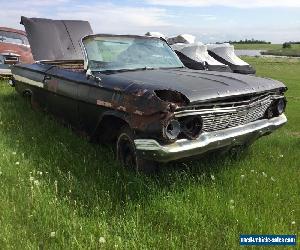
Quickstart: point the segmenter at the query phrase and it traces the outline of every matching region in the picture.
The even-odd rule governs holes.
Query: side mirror
[[[98,83],[99,86],[102,80],[99,76],[94,76],[91,70],[89,69],[87,69],[86,72],[86,77],[88,80],[93,79]]]
[[[86,72],[86,77],[89,81],[93,76],[92,73],[90,69],[87,69]]]

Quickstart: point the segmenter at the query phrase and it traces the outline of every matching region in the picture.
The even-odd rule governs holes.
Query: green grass
[[[262,54],[267,55],[283,56],[296,57],[300,57],[300,44],[292,44],[292,47],[290,48],[286,48],[284,49],[281,47],[282,48],[270,49],[265,52],[262,52]]]
[[[262,58],[244,58],[255,66],[259,75],[275,78],[285,82],[289,88],[287,113],[289,121],[286,126],[269,136],[262,138],[253,144],[248,153],[237,159],[216,154],[197,160],[163,166],[164,170],[155,176],[144,176],[123,170],[113,158],[111,149],[88,143],[85,139],[74,134],[70,129],[63,127],[49,116],[37,111],[33,111],[15,91],[4,82],[0,84],[0,249],[35,249],[39,248],[54,249],[150,249],[154,248],[171,249],[239,249],[238,237],[241,233],[248,234],[299,234],[300,174],[300,61]]]
[[[261,53],[264,55],[284,56],[293,57],[300,57],[300,44],[292,44],[292,47],[283,49],[282,46],[282,44],[233,44],[236,50],[267,50]]]

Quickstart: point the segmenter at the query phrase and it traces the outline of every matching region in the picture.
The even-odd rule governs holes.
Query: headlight
[[[202,130],[203,125],[203,121],[201,117],[199,116],[187,116],[189,117],[184,117],[180,119],[181,129],[183,134],[189,139],[194,139],[198,137]]]
[[[281,115],[285,110],[286,104],[286,100],[284,98],[280,98],[272,102],[272,103],[268,109],[266,110],[265,117],[269,119],[273,117],[275,117]]]
[[[164,128],[164,133],[167,138],[171,140],[172,140],[176,139],[178,135],[179,135],[181,131],[180,127],[180,123],[176,120],[173,119],[168,122],[168,123]]]
[[[282,98],[278,100],[275,106],[275,114],[277,115],[281,115],[285,110],[286,103],[284,99]]]

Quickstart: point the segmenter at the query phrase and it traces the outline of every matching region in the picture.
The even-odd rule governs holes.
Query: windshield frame
[[[80,45],[81,45],[84,57],[84,69],[87,70],[91,70],[90,68],[88,54],[85,45],[85,40],[93,38],[101,37],[106,38],[104,37],[111,38],[115,37],[126,38],[143,39],[147,39],[158,40],[166,44],[172,52],[174,56],[178,59],[178,63],[181,65],[178,67],[158,67],[152,68],[154,67],[131,68],[125,69],[127,68],[115,70],[110,69],[104,70],[96,70],[93,72],[98,72],[102,73],[109,72],[120,72],[129,71],[155,69],[162,69],[179,68],[183,68],[185,67],[179,58],[176,53],[167,42],[166,40],[162,38],[146,36],[134,35],[124,35],[104,34],[91,34],[93,35],[88,35],[82,38],[81,41]]]

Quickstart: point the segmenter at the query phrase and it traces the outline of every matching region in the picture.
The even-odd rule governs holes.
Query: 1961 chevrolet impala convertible
[[[160,38],[128,35],[108,35],[104,34],[94,35],[88,22],[80,21],[64,21],[22,17],[21,23],[24,24],[36,63],[25,65],[15,65],[12,70],[14,87],[23,95],[29,96],[33,107],[39,106],[70,124],[75,128],[86,132],[91,138],[95,138],[102,142],[111,142],[115,144],[117,158],[123,165],[143,171],[151,171],[157,166],[157,162],[166,162],[205,153],[214,150],[248,144],[261,136],[269,134],[287,122],[284,112],[286,104],[284,93],[287,89],[283,83],[275,80],[226,72],[202,71],[185,68],[175,53],[165,41]]]

